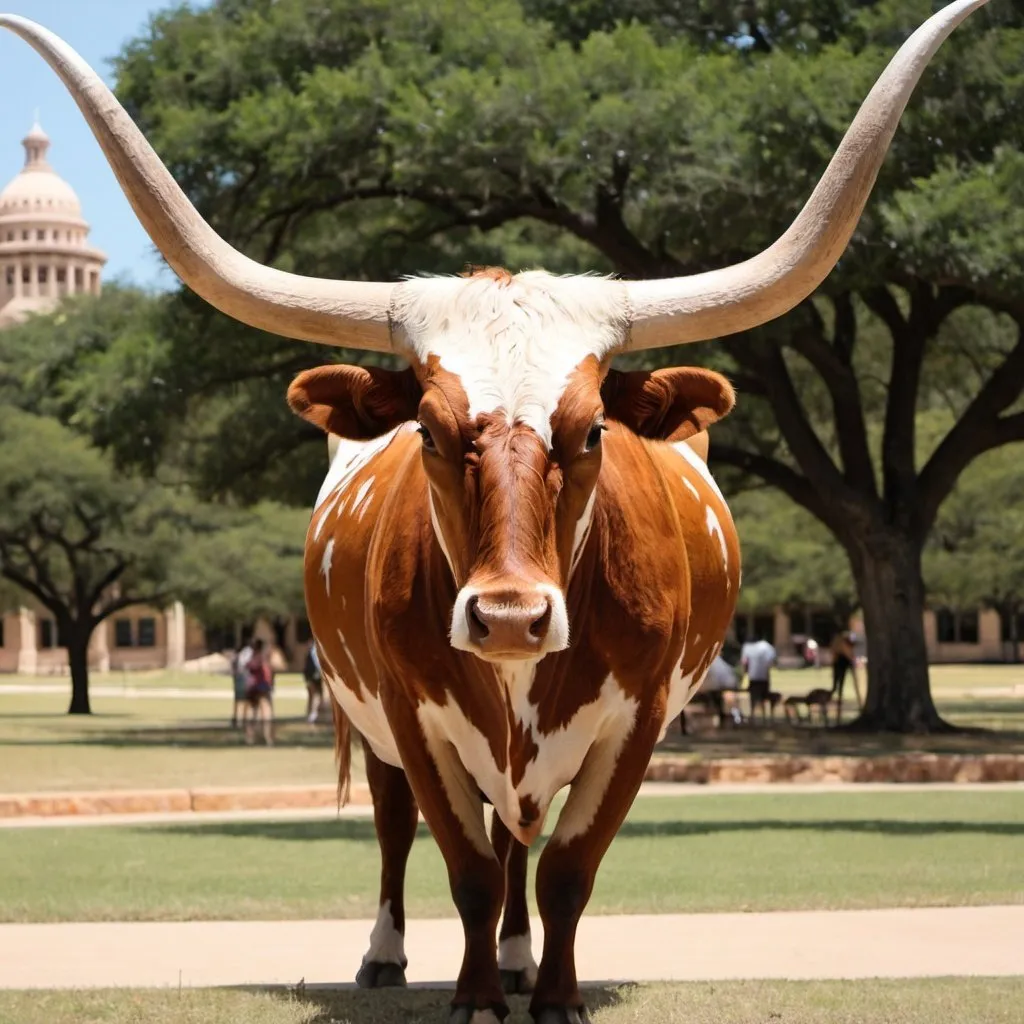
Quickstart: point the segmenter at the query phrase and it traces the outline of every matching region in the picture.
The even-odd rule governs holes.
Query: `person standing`
[[[856,670],[855,647],[856,634],[844,630],[836,634],[831,645],[833,684],[832,690],[837,706],[836,724],[841,723],[843,692],[848,672],[852,678],[855,693],[859,707],[861,703],[859,687]]]
[[[250,708],[247,691],[249,678],[248,671],[248,666],[253,654],[253,647],[246,640],[236,651],[232,659],[231,670],[233,682],[234,699],[231,723],[232,728],[238,728],[239,722],[239,713],[241,710],[241,722],[244,728],[247,720]]]
[[[261,722],[264,739],[267,746],[273,746],[273,711],[272,696],[274,681],[273,669],[270,662],[270,655],[263,640],[258,638],[253,645],[253,653],[248,663],[247,699],[252,710],[252,716],[246,724],[246,742],[250,744],[254,743],[254,720],[258,718]]]
[[[317,648],[315,641],[311,641],[307,654],[303,672],[307,690],[307,703],[306,716],[308,724],[315,724],[318,720],[322,705],[323,693],[322,671]]]
[[[748,678],[749,683],[750,717],[753,722],[757,706],[761,705],[763,721],[767,720],[766,705],[770,706],[773,719],[775,706],[781,695],[772,693],[770,686],[770,678],[771,670],[777,660],[777,652],[773,645],[763,637],[751,643],[744,644],[741,651],[741,664]]]

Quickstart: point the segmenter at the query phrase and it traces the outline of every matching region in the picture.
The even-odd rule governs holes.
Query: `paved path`
[[[581,981],[718,980],[749,978],[800,979],[1024,975],[1024,906],[974,908],[585,917],[578,932],[577,961]],[[0,925],[0,988],[253,985],[349,983],[363,956],[372,921],[314,921],[310,922],[207,922],[114,924]],[[408,927],[409,982],[450,985],[458,969],[463,940],[457,920],[411,920]],[[540,951],[540,935],[534,936],[534,949]]]
[[[339,811],[335,806],[242,810],[153,812],[0,817],[0,830],[14,828],[56,828],[169,824],[189,826],[201,823],[288,820],[321,820],[339,817],[372,817],[372,806],[368,804],[349,804]],[[988,793],[1015,792],[1024,795],[1024,783],[805,783],[767,784],[747,783],[719,783],[712,786],[696,784],[648,782],[642,784],[638,797],[690,797],[697,798],[739,795],[788,795],[812,797],[888,792],[893,793],[983,792]]]

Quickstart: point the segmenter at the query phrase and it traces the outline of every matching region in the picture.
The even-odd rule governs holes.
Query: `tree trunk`
[[[847,727],[852,730],[915,733],[947,731],[951,728],[938,714],[931,695],[927,651],[924,629],[925,593],[921,570],[922,546],[914,538],[889,530],[882,533],[874,532],[849,553],[864,619],[868,655],[867,690],[864,707],[859,717]]]
[[[68,715],[91,714],[89,694],[88,659],[88,648],[92,630],[78,623],[73,623],[66,629],[68,655],[72,687],[71,701],[68,711]]]

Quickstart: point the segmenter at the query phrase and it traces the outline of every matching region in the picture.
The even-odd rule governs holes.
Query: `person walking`
[[[262,732],[267,746],[273,746],[273,730],[274,718],[272,698],[274,679],[273,669],[270,662],[270,655],[263,640],[258,638],[253,645],[253,653],[248,663],[247,699],[252,710],[252,714],[246,725],[246,743],[254,744],[255,720],[259,719],[262,724]]]
[[[249,679],[248,666],[253,654],[253,647],[246,641],[238,647],[232,659],[231,670],[233,685],[233,709],[231,721],[231,728],[238,728],[240,719],[243,727],[246,723],[250,709],[247,692]]]
[[[319,717],[322,705],[323,693],[322,671],[317,648],[315,641],[311,641],[304,666],[303,674],[307,690],[307,700],[306,719],[309,724],[315,724]]]

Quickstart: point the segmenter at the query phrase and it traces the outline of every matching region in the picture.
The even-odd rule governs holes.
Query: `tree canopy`
[[[933,10],[931,0],[829,0],[669,3],[437,0],[219,0],[204,8],[175,8],[157,16],[115,63],[119,95],[201,211],[217,230],[257,259],[313,276],[395,279],[406,272],[459,270],[466,261],[612,271],[633,277],[687,274],[742,260],[774,241],[806,199],[858,105],[892,52]],[[704,360],[728,370],[740,391],[739,411],[715,434],[713,460],[781,490],[824,524],[847,554],[865,616],[870,663],[865,725],[898,729],[942,727],[929,694],[923,628],[922,548],[939,509],[972,459],[1024,436],[1024,311],[1019,284],[1024,136],[1024,10],[996,2],[971,17],[934,58],[901,124],[864,217],[838,267],[815,297],[767,327],[712,344],[657,353],[662,363]],[[204,476],[250,498],[266,484],[310,492],[318,452],[281,480],[281,454],[304,447],[304,427],[288,421],[279,397],[293,371],[324,354],[232,325],[185,293],[172,301],[173,339],[151,392],[228,397],[233,404],[194,417],[212,443],[195,449]],[[951,412],[948,428],[928,450],[918,437],[918,414],[937,408]],[[151,415],[165,407],[142,400]]]

